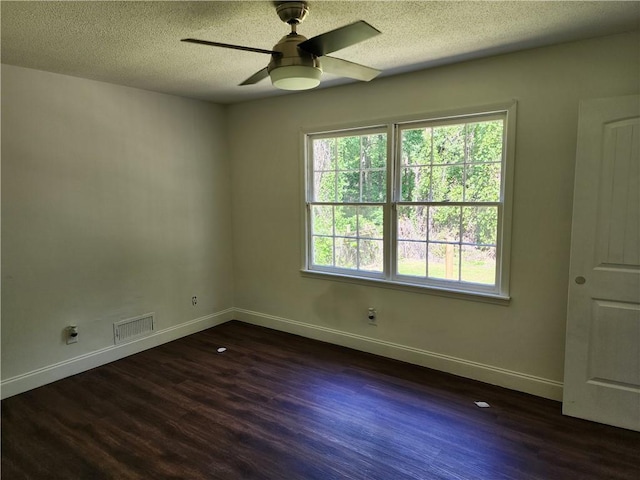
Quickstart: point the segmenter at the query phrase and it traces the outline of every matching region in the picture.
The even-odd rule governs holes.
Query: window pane
[[[463,209],[463,218],[462,222],[463,226],[463,242],[476,244],[493,245],[497,245],[497,231],[498,207],[465,207]]]
[[[386,174],[387,160],[387,146],[386,133],[373,134],[313,140],[313,201],[324,202],[356,203],[361,202],[384,202],[386,198],[387,182]]]
[[[347,238],[337,237],[335,240],[335,266],[341,268],[355,269],[357,265],[357,247],[358,241],[354,238]]]
[[[500,199],[500,189],[501,163],[484,163],[486,164],[467,165],[465,201],[470,202],[498,202]]]
[[[347,172],[338,172],[337,177],[338,184],[337,191],[337,202],[343,202],[348,203],[359,202],[360,198],[360,171],[349,171]]]
[[[401,161],[402,165],[429,165],[431,162],[431,142],[432,128],[420,128],[418,129],[403,130],[401,140],[401,156]]]
[[[467,125],[467,137],[468,161],[473,162],[500,162],[502,158],[503,134],[503,120],[495,120],[486,122],[472,123]]]
[[[386,168],[387,147],[386,138],[386,134],[377,134],[373,135],[362,136],[362,168],[366,169],[373,168]]]
[[[426,277],[426,242],[421,242],[399,241],[397,251],[397,274],[416,276],[419,277]]]
[[[314,201],[323,202],[335,202],[336,190],[335,182],[336,176],[334,172],[314,172]]]
[[[335,170],[335,151],[336,139],[317,139],[313,141],[313,170]]]
[[[341,137],[336,139],[337,143],[338,156],[337,157],[337,170],[358,170],[360,167],[360,160],[361,156],[360,147],[360,136],[353,136],[349,137]]]
[[[360,269],[368,271],[381,272],[383,271],[383,240],[360,240],[359,245],[359,257]]]
[[[459,202],[463,201],[463,187],[464,165],[457,166],[434,166],[432,173],[432,194],[431,201],[438,202],[443,202],[448,201],[455,202]]]
[[[462,253],[461,281],[470,282],[490,285],[494,285],[496,280],[496,249],[493,247],[479,247],[463,246]]]
[[[433,127],[433,163],[438,164],[462,163],[465,159],[465,124],[460,125],[456,125]]]
[[[428,276],[431,278],[443,279],[459,281],[459,260],[460,250],[459,245],[447,244],[441,244],[429,243],[428,248]]]
[[[432,206],[429,210],[429,241],[435,241],[460,242],[460,225],[461,207],[455,206],[446,206],[440,207]]]
[[[384,211],[382,206],[361,206],[357,208],[359,213],[358,220],[358,236],[373,239],[383,239]]]
[[[358,228],[357,225],[357,207],[353,206],[335,206],[335,235],[339,236],[356,237]]]
[[[401,190],[401,200],[406,202],[413,201],[429,201],[430,197],[431,179],[431,167],[402,167]]]
[[[408,206],[400,206],[397,210],[397,235],[399,240],[417,240],[425,241],[427,238],[427,229],[428,207],[424,206],[418,206],[414,207]]]
[[[313,249],[312,256],[314,265],[325,266],[333,266],[333,239],[329,237],[323,237],[313,236]]]
[[[333,206],[319,206],[315,205],[311,207],[312,213],[312,234],[317,235],[333,235]]]
[[[362,202],[384,202],[386,198],[386,170],[366,170],[362,172]]]

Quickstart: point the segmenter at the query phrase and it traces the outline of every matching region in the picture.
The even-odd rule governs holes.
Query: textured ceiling
[[[181,38],[190,37],[269,49],[290,29],[280,21],[271,1],[200,2],[180,1],[84,1],[1,1],[2,63],[38,69],[227,104],[284,93],[273,88],[268,79],[256,85],[238,87],[239,83],[268,63],[269,55],[182,43]],[[309,1],[310,13],[297,31],[308,37],[363,19],[382,31],[380,35],[331,55],[378,68],[384,76],[475,58],[557,43],[640,29],[640,2],[573,2],[483,1],[479,2],[421,1]],[[325,74],[320,88],[354,81]]]

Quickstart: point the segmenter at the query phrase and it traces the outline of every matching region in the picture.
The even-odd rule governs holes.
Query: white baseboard
[[[6,398],[94,368],[177,339],[232,320],[236,311],[232,308],[195,319],[155,332],[151,335],[128,343],[111,346],[13,377],[3,380],[0,384],[0,398]]]
[[[337,330],[243,309],[236,308],[234,318],[244,322],[327,342],[386,357],[426,367],[460,376],[558,401],[562,400],[563,383],[535,376],[445,355]]]
[[[6,398],[88,370],[226,322],[233,319],[330,343],[454,374],[460,376],[558,401],[562,400],[563,383],[556,381],[407,346],[324,327],[243,309],[231,308],[202,317],[156,332],[151,335],[132,342],[115,346],[111,346],[4,380],[0,384],[0,398]]]

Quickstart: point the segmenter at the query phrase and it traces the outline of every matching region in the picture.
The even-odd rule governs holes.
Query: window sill
[[[303,277],[335,281],[398,290],[413,293],[434,295],[447,297],[462,300],[480,302],[506,306],[510,304],[511,297],[495,294],[476,292],[469,292],[423,285],[419,284],[401,283],[381,279],[360,277],[302,269],[301,274]]]

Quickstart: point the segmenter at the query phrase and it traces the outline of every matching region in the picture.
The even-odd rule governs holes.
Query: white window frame
[[[516,101],[495,105],[475,107],[458,110],[355,124],[328,127],[306,128],[301,131],[301,140],[304,163],[303,176],[303,232],[304,246],[302,254],[302,274],[309,277],[330,279],[361,284],[370,284],[391,288],[506,304],[509,300],[509,277],[513,199],[513,177],[515,158]],[[397,216],[395,212],[398,206],[431,202],[400,202],[401,169],[400,133],[403,128],[417,128],[427,125],[457,124],[477,120],[497,118],[504,118],[504,125],[500,196],[496,245],[496,286],[400,275],[396,273],[397,249]],[[382,205],[384,213],[383,235],[384,239],[384,271],[380,273],[313,265],[312,261],[311,206],[320,203],[312,201],[313,175],[313,162],[311,141],[315,139],[366,134],[387,131],[387,197],[384,203],[366,203],[366,205]]]

